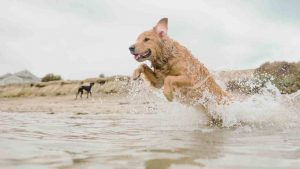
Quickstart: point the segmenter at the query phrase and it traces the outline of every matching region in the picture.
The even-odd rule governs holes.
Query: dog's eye
[[[145,38],[144,41],[145,42],[149,41],[150,39],[149,38]]]

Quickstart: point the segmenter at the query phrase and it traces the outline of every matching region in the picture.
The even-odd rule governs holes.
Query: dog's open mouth
[[[151,56],[151,51],[149,48],[146,52],[139,54],[134,54],[134,58],[138,61],[144,61],[142,60],[149,58],[147,57]]]

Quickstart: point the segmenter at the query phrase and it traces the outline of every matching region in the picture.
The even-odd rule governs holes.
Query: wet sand
[[[126,112],[134,106],[134,104],[130,104],[126,95],[111,95],[95,96],[91,98],[85,98],[85,96],[81,99],[75,99],[75,96],[70,95],[64,96],[42,97],[30,97],[8,98],[0,98],[0,111],[5,112],[38,112],[57,113],[61,113],[65,112],[72,113],[95,113],[102,112],[100,113],[117,112]]]

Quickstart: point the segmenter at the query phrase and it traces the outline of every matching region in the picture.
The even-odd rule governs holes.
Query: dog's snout
[[[130,52],[134,52],[135,48],[134,44],[133,46],[132,44],[129,48]]]

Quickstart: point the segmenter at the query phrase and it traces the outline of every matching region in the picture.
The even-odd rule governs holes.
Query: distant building
[[[40,82],[40,78],[37,77],[33,74],[27,70],[24,70],[13,74],[9,73],[6,74],[2,76],[0,76],[0,85],[15,84],[29,83]]]

